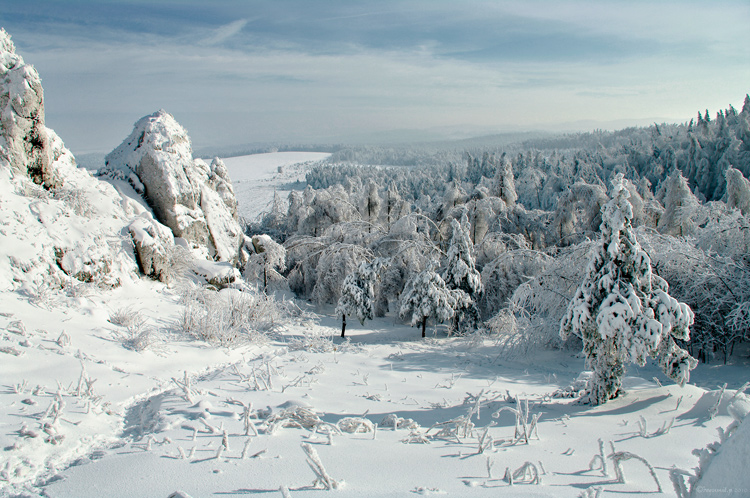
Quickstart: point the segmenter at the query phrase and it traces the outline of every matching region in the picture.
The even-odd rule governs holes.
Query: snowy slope
[[[239,213],[243,218],[251,220],[269,207],[273,200],[274,191],[278,193],[285,202],[290,190],[300,187],[298,182],[304,181],[305,172],[313,164],[324,160],[331,155],[327,153],[305,152],[276,152],[270,153],[224,158],[223,160],[228,170],[239,205]]]

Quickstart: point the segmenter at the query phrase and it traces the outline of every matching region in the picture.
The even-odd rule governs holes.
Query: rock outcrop
[[[132,216],[123,209],[120,196],[112,186],[95,178],[87,171],[76,166],[75,159],[55,132],[45,127],[43,90],[36,70],[15,53],[15,47],[7,33],[0,28],[0,289],[24,290],[30,296],[42,300],[48,295],[48,289],[71,289],[83,282],[105,288],[115,287],[138,275],[131,245],[122,241],[121,232]]]
[[[196,249],[205,249],[209,257],[217,261],[240,265],[244,260],[242,251],[243,233],[237,218],[237,204],[226,167],[217,157],[210,166],[200,159],[193,158],[190,140],[186,132],[168,112],[161,110],[139,120],[128,138],[105,158],[105,167],[99,172],[111,177],[128,181],[145,200],[152,209],[157,220],[171,229],[175,237],[183,238]]]
[[[45,125],[43,89],[39,75],[34,67],[25,63],[22,57],[15,52],[15,46],[6,31],[0,27],[0,163],[5,163],[14,171],[30,177],[35,183],[44,185],[48,188],[54,184],[49,168],[50,162],[49,140]]]

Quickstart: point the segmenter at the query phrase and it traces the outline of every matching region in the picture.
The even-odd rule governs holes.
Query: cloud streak
[[[229,39],[240,33],[249,21],[246,19],[240,19],[217,28],[212,35],[205,39],[201,44],[202,45],[210,46],[219,45],[225,42]]]

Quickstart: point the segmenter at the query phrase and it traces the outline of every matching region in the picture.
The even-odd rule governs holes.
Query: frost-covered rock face
[[[196,247],[205,247],[214,259],[235,264],[239,263],[243,237],[242,230],[237,220],[237,204],[226,167],[219,158],[215,159],[209,167],[203,160],[193,158],[190,140],[186,132],[168,112],[161,110],[138,121],[129,137],[106,157],[106,164],[101,173],[117,179],[127,180],[146,200],[153,210],[158,221],[169,227],[175,236],[183,238]]]
[[[39,75],[34,67],[25,63],[22,57],[15,53],[15,47],[9,35],[0,28],[0,164],[4,163],[13,170],[28,176],[36,183],[50,187],[53,183],[49,172],[50,158],[48,137],[45,126],[43,89]]]
[[[149,213],[144,212],[130,223],[128,230],[133,240],[140,268],[143,274],[163,282],[168,282],[171,272],[172,262],[170,256],[174,243],[174,237],[169,229],[152,218]]]

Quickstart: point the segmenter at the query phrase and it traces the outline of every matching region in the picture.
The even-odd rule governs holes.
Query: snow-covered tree
[[[728,168],[726,172],[726,202],[729,208],[738,208],[744,215],[750,215],[750,182],[743,176],[741,172],[733,168]]]
[[[464,224],[466,228],[456,220],[452,218],[451,223],[452,235],[447,253],[447,261],[443,276],[443,280],[449,289],[457,289],[466,293],[469,299],[465,301],[465,305],[456,310],[456,329],[475,328],[479,320],[479,313],[476,305],[476,301],[483,290],[480,273],[476,270],[472,244],[468,232],[468,219]]]
[[[401,215],[403,201],[399,193],[396,184],[392,182],[386,193],[385,208],[385,213],[387,228],[390,229],[391,225],[399,219],[401,218],[402,214]]]
[[[509,207],[513,206],[518,198],[515,188],[513,169],[511,162],[504,157],[503,157],[500,162],[499,166],[497,168],[494,180],[494,194],[505,202]]]
[[[363,200],[363,219],[373,225],[377,224],[379,215],[380,214],[381,200],[379,194],[379,188],[377,184],[371,178],[367,185],[367,191]]]
[[[346,276],[343,283],[340,297],[337,304],[336,313],[342,316],[342,328],[341,337],[345,337],[346,323],[346,315],[355,315],[363,326],[366,319],[373,319],[373,309],[375,298],[375,284],[377,280],[379,271],[383,265],[382,260],[377,259],[372,262],[363,262],[358,266],[356,270]]]
[[[658,231],[664,234],[675,236],[685,236],[693,232],[694,228],[691,217],[699,205],[699,201],[691,191],[684,176],[679,171],[675,171],[666,179],[666,191],[663,203],[665,210],[658,223],[657,227]]]
[[[576,241],[576,237],[580,237],[588,233],[595,232],[600,222],[601,207],[607,200],[605,188],[601,186],[588,184],[584,182],[576,182],[559,201],[552,228],[554,237],[558,237],[561,245],[568,245]]]
[[[246,239],[245,245],[249,250],[250,256],[244,270],[244,275],[247,280],[262,278],[263,284],[263,289],[267,290],[269,278],[274,279],[281,278],[279,272],[286,270],[286,249],[281,245],[277,243],[269,236],[265,234],[254,235],[250,240]]]
[[[422,337],[425,337],[426,323],[429,317],[434,317],[437,321],[442,322],[454,316],[456,308],[469,298],[463,291],[449,289],[438,273],[428,269],[414,275],[407,282],[401,298],[400,317],[405,318],[411,315],[411,326],[421,323]]]
[[[651,272],[651,258],[641,249],[631,225],[632,208],[628,200],[629,194],[623,183],[622,174],[613,179],[612,199],[602,208],[602,236],[586,270],[586,275],[569,305],[560,327],[560,336],[564,341],[571,333],[580,336],[583,342],[583,350],[593,374],[588,383],[585,401],[597,405],[616,397],[619,393],[627,361],[644,365],[648,357],[659,357],[659,364],[666,375],[682,386],[689,378],[689,374],[698,362],[675,343],[675,339],[689,341],[689,327],[693,324],[694,314],[686,304],[680,303],[669,295],[667,282]]]
[[[332,243],[321,252],[320,257],[315,269],[315,276],[316,282],[311,294],[312,299],[319,304],[330,303],[337,303],[340,297],[345,278],[357,268],[361,262],[372,258],[372,253],[367,249],[357,245],[342,243]]]

